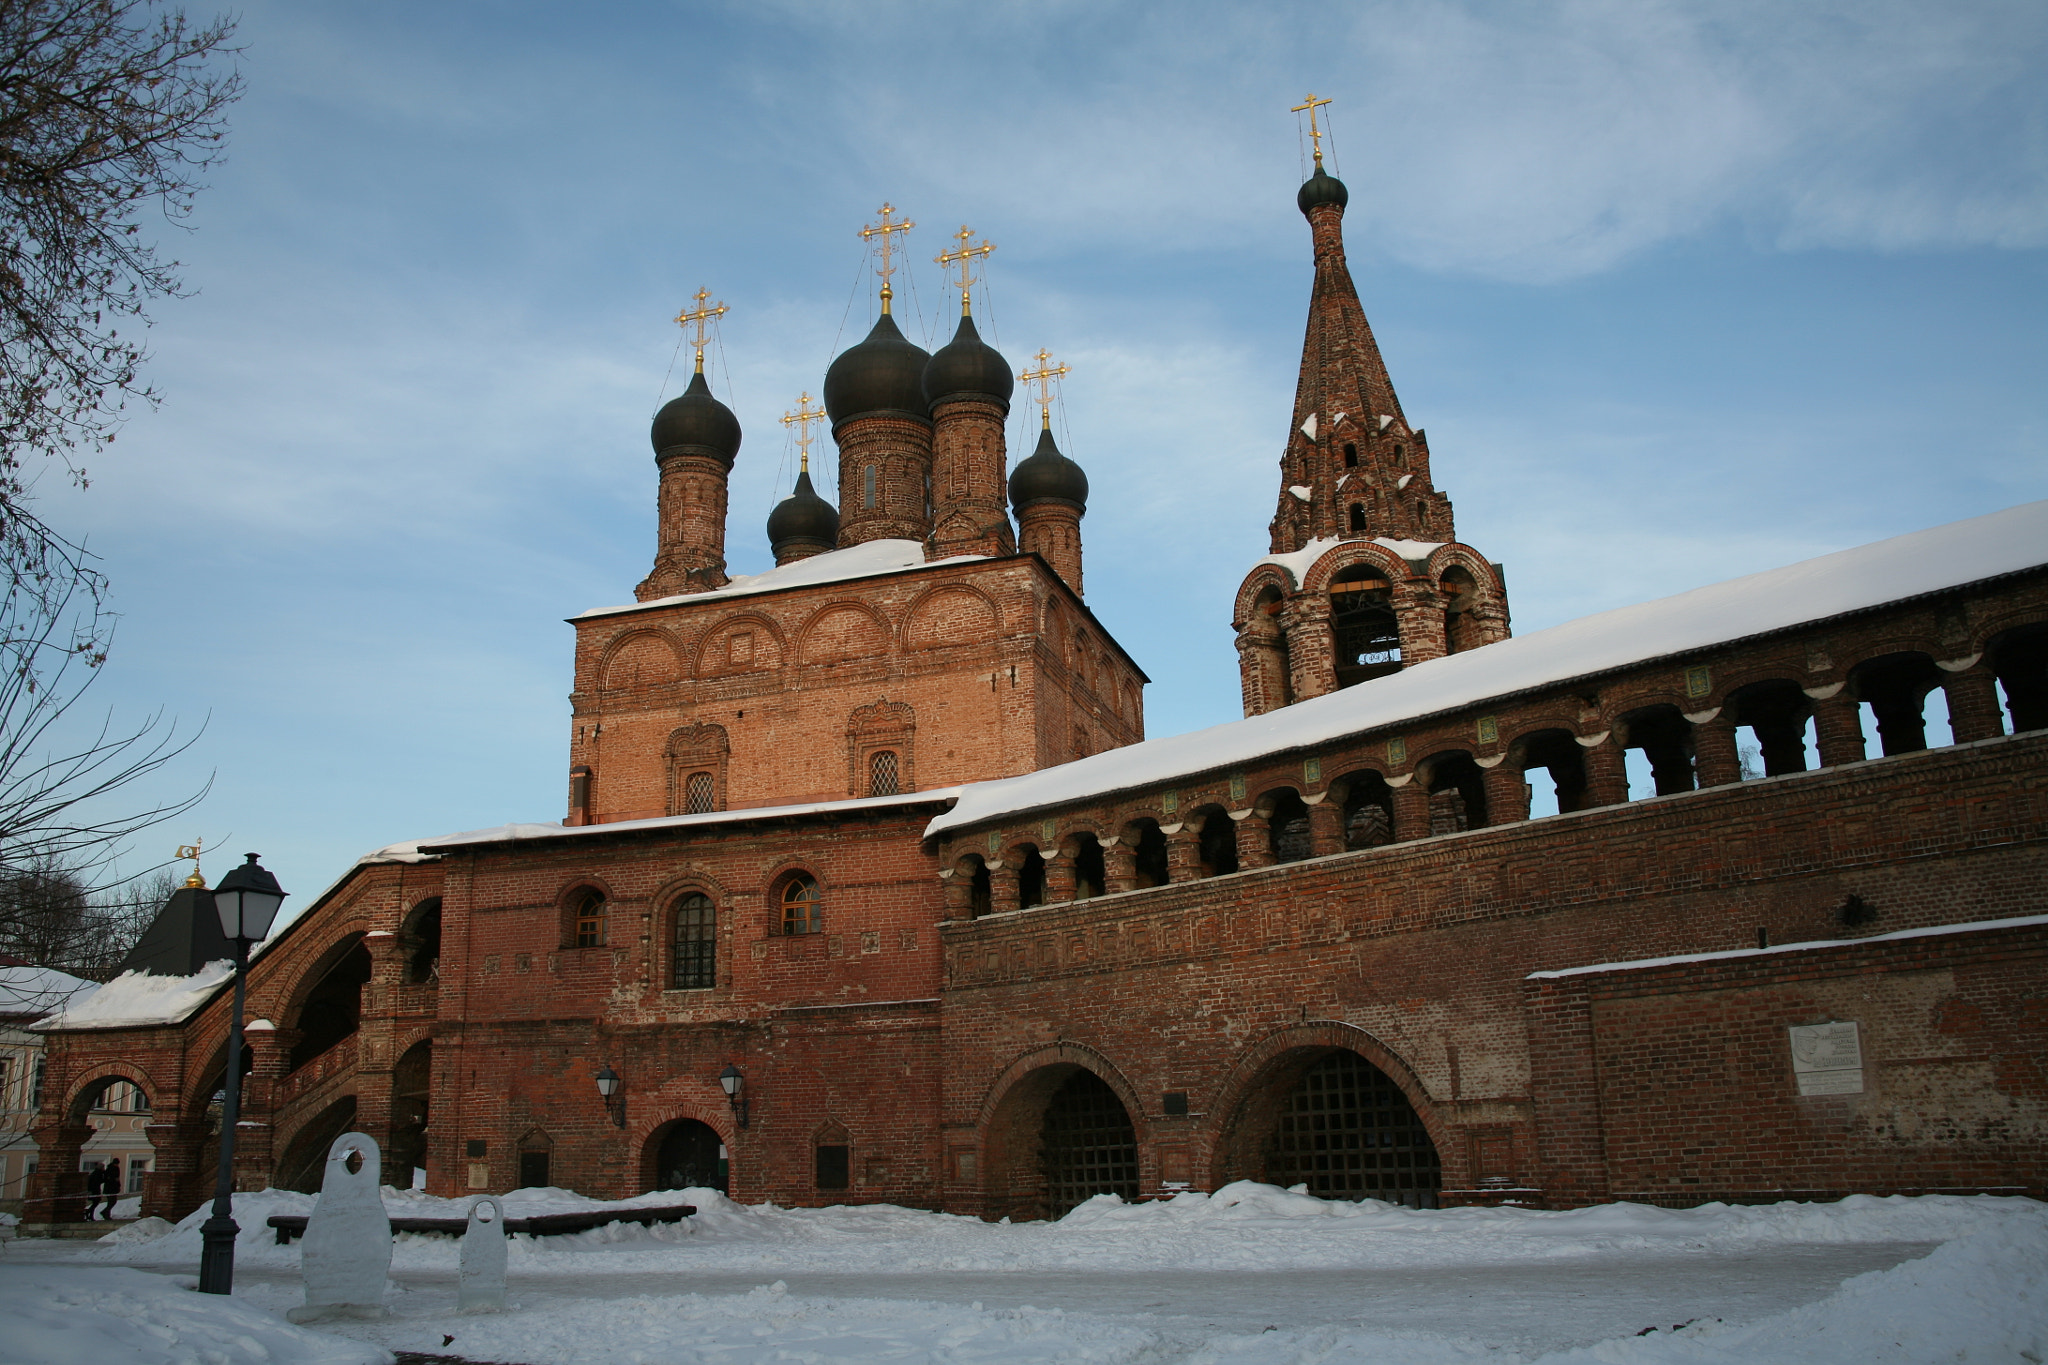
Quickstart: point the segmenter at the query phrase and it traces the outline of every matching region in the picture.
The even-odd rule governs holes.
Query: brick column
[[[1424,587],[1409,594],[1403,594],[1395,608],[1400,635],[1402,660],[1404,667],[1443,657],[1448,653],[1442,598],[1432,590]]]
[[[81,1222],[86,1209],[85,1174],[79,1170],[82,1148],[95,1132],[89,1124],[81,1123],[40,1124],[28,1130],[38,1149],[38,1169],[27,1181],[24,1222]]]
[[[1071,854],[1062,853],[1057,856],[1045,855],[1045,891],[1047,904],[1071,902],[1075,897],[1076,878],[1074,862]]]
[[[1737,783],[1741,778],[1740,762],[1737,752],[1735,723],[1718,709],[1710,718],[1694,722],[1695,767],[1699,788]]]
[[[1113,894],[1136,889],[1137,879],[1135,864],[1135,850],[1119,838],[1101,840],[1104,863],[1105,894]]]
[[[1244,714],[1249,717],[1276,709],[1288,703],[1287,687],[1288,671],[1284,649],[1277,631],[1269,620],[1263,618],[1247,627],[1237,638]]]
[[[1951,726],[1956,743],[1967,743],[2004,734],[2003,717],[1998,698],[1995,675],[1980,663],[1965,670],[1946,674],[1942,684],[1949,706]]]
[[[1489,825],[1501,825],[1525,821],[1529,818],[1530,794],[1523,772],[1504,760],[1499,764],[1482,772]]]
[[[997,914],[1017,910],[1020,903],[1020,897],[1018,869],[1009,865],[1007,860],[1003,863],[990,863],[990,886],[991,914]]]
[[[1828,698],[1814,700],[1814,714],[1820,767],[1831,767],[1863,760],[1866,755],[1865,738],[1861,726],[1860,703],[1845,691]]]
[[[1303,592],[1289,599],[1282,610],[1281,621],[1287,644],[1292,700],[1299,701],[1333,692],[1337,688],[1333,637],[1329,626],[1330,606],[1326,595]]]
[[[1429,793],[1419,781],[1412,781],[1404,785],[1393,788],[1392,797],[1394,824],[1393,836],[1395,842],[1404,842],[1427,837],[1430,829]]]
[[[1176,884],[1200,879],[1200,829],[1192,824],[1184,824],[1179,830],[1167,835],[1169,882]]]
[[[972,889],[970,879],[956,868],[951,875],[942,877],[942,895],[946,918],[952,921],[964,921],[972,918]]]
[[[1323,801],[1309,806],[1311,855],[1317,857],[1328,856],[1345,851],[1345,813],[1343,807],[1333,800],[1326,797]]]
[[[1275,862],[1271,846],[1270,823],[1266,817],[1253,813],[1235,823],[1234,835],[1240,870],[1273,866]]]
[[[1597,744],[1589,747],[1583,746],[1587,784],[1583,806],[1590,807],[1625,804],[1629,798],[1624,753],[1611,732]]]

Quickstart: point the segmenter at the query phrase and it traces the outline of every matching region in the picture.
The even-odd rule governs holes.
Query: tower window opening
[[[1430,515],[1428,505],[1423,502],[1417,502],[1415,506],[1417,522],[1420,528],[1426,531],[1430,528]]]
[[[1358,565],[1342,572],[1330,587],[1331,623],[1339,687],[1346,687],[1400,670],[1402,663],[1400,635],[1391,600],[1391,584],[1371,565]]]
[[[578,948],[604,947],[606,936],[606,904],[604,895],[595,889],[581,892],[573,910],[573,945]]]
[[[692,893],[681,900],[676,906],[672,962],[672,989],[711,989],[715,982],[716,912],[711,899],[701,893]]]
[[[1367,517],[1364,504],[1354,503],[1350,508],[1349,529],[1353,532],[1364,532],[1367,528]]]
[[[686,781],[685,802],[685,814],[709,813],[715,810],[715,784],[712,774],[708,772],[691,773]]]
[[[872,508],[876,506],[876,469],[872,464],[863,468],[863,508]]]
[[[1355,443],[1347,442],[1344,447],[1344,463],[1347,468],[1355,468],[1358,464],[1357,448]]]
[[[1398,467],[1405,466],[1405,446],[1397,443],[1393,448],[1393,462]]]
[[[816,879],[806,874],[799,874],[787,883],[782,893],[783,933],[791,937],[822,932],[822,907],[819,887]]]
[[[899,760],[895,750],[877,750],[870,756],[869,793],[872,797],[894,796],[899,790]]]

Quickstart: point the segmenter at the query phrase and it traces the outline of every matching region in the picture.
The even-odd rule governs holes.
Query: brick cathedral
[[[740,423],[707,385],[701,358],[689,388],[654,417],[659,545],[635,602],[577,616],[566,818],[393,845],[362,858],[265,947],[252,968],[239,1185],[315,1187],[329,1141],[353,1129],[381,1140],[389,1184],[417,1169],[439,1195],[554,1184],[605,1197],[697,1185],[795,1205],[877,1200],[996,1217],[1053,1217],[1097,1192],[1137,1199],[1248,1178],[1418,1206],[1751,1200],[1928,1190],[2042,1191],[2048,1169],[2048,503],[2017,508],[1513,638],[1502,570],[1458,536],[1424,431],[1409,425],[1345,264],[1345,187],[1318,158],[1299,194],[1314,265],[1298,388],[1281,449],[1270,542],[1231,603],[1246,718],[1189,735],[1145,741],[1141,671],[1084,603],[1082,531],[1090,480],[1044,429],[1013,468],[1004,435],[1018,375],[976,332],[965,229],[958,330],[928,355],[892,319],[885,249],[880,320],[822,379],[839,474],[836,508],[803,473],[768,521],[776,568],[730,579],[722,551]],[[209,1190],[229,1012],[225,988],[170,1022],[80,1017],[50,1025],[39,1194],[72,1195],[90,1105],[119,1081],[150,1097],[148,1211],[181,1216]],[[218,947],[161,932],[134,966],[193,974]]]

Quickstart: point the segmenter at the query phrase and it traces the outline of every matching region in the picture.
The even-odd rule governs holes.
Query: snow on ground
[[[1100,1196],[1058,1222],[1004,1225],[889,1206],[796,1209],[739,1205],[710,1190],[656,1192],[620,1204],[696,1203],[702,1212],[688,1224],[513,1240],[506,1314],[455,1313],[456,1240],[409,1235],[397,1239],[386,1321],[323,1324],[321,1331],[380,1347],[534,1365],[576,1362],[993,1362],[1049,1361],[1422,1365],[1464,1361],[1686,1365],[2048,1360],[2048,1205],[2020,1198],[1855,1196],[1837,1203],[1670,1210],[1626,1203],[1559,1212],[1506,1209],[1412,1210],[1371,1201],[1341,1204],[1243,1181],[1214,1193],[1134,1206]],[[108,1286],[105,1324],[94,1299],[66,1299],[83,1348],[68,1356],[17,1356],[0,1328],[0,1360],[99,1359],[99,1344],[138,1320],[138,1285],[159,1284],[189,1342],[198,1298],[127,1267],[188,1274],[196,1267],[203,1210],[176,1226],[145,1220],[79,1251],[12,1249],[0,1268],[0,1315],[37,1298],[47,1267],[14,1267],[23,1254],[63,1258],[65,1273]],[[273,1212],[309,1212],[312,1196],[271,1190],[238,1196],[237,1314],[265,1313],[281,1333],[283,1311],[301,1301],[297,1245],[278,1248],[263,1220]],[[213,1356],[123,1338],[122,1364],[371,1359],[270,1342],[237,1317],[217,1329],[225,1345]],[[1708,1283],[1772,1278],[1802,1263],[1885,1267],[1841,1281],[1841,1268],[1801,1291],[1715,1295]],[[509,1216],[602,1206],[571,1192],[544,1188],[504,1196]],[[469,1203],[386,1189],[392,1213],[454,1214]],[[1509,1331],[1483,1310],[1488,1299],[1520,1297],[1535,1327]],[[1589,1292],[1620,1286],[1620,1315],[1591,1313]],[[1425,1313],[1395,1313],[1402,1300],[1433,1296]]]

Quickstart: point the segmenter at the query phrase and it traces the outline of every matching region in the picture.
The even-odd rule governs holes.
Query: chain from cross
[[[962,243],[957,250],[946,251],[934,258],[936,263],[949,268],[957,263],[960,274],[957,284],[962,293],[962,312],[964,317],[971,312],[971,287],[977,281],[973,271],[973,262],[978,258],[984,259],[996,249],[995,245],[984,239],[978,246],[970,245],[973,230],[964,224],[952,238]]]
[[[728,307],[723,301],[711,306],[706,304],[711,295],[707,288],[701,287],[693,297],[698,307],[682,311],[674,321],[680,326],[687,327],[694,325],[695,335],[690,340],[694,347],[697,372],[701,373],[705,349],[708,339],[707,326],[728,312]]]
[[[1051,354],[1048,349],[1043,349],[1034,356],[1038,363],[1038,369],[1027,368],[1019,374],[1018,379],[1027,385],[1037,385],[1042,415],[1042,423],[1049,430],[1050,399],[1055,382],[1070,372],[1071,368],[1063,362],[1055,367],[1050,364]]]
[[[800,397],[798,409],[786,413],[778,420],[786,426],[794,428],[795,438],[800,450],[800,467],[803,472],[808,472],[808,453],[810,444],[815,439],[811,432],[812,425],[827,418],[827,413],[822,409],[815,409],[810,406],[815,400],[805,391]]]
[[[1319,141],[1324,134],[1318,129],[1316,113],[1317,108],[1330,104],[1331,100],[1327,98],[1319,98],[1310,93],[1303,105],[1291,107],[1291,112],[1300,112],[1307,111],[1310,115],[1310,133],[1314,146],[1314,162],[1319,169],[1322,164],[1322,150]]]
[[[883,312],[888,314],[893,294],[890,281],[895,268],[890,261],[896,246],[891,239],[891,234],[903,234],[915,227],[914,221],[907,219],[892,223],[889,216],[895,212],[893,205],[885,202],[879,212],[881,223],[863,227],[859,234],[864,241],[879,240],[876,244],[882,262],[877,272],[883,281],[880,296]]]

